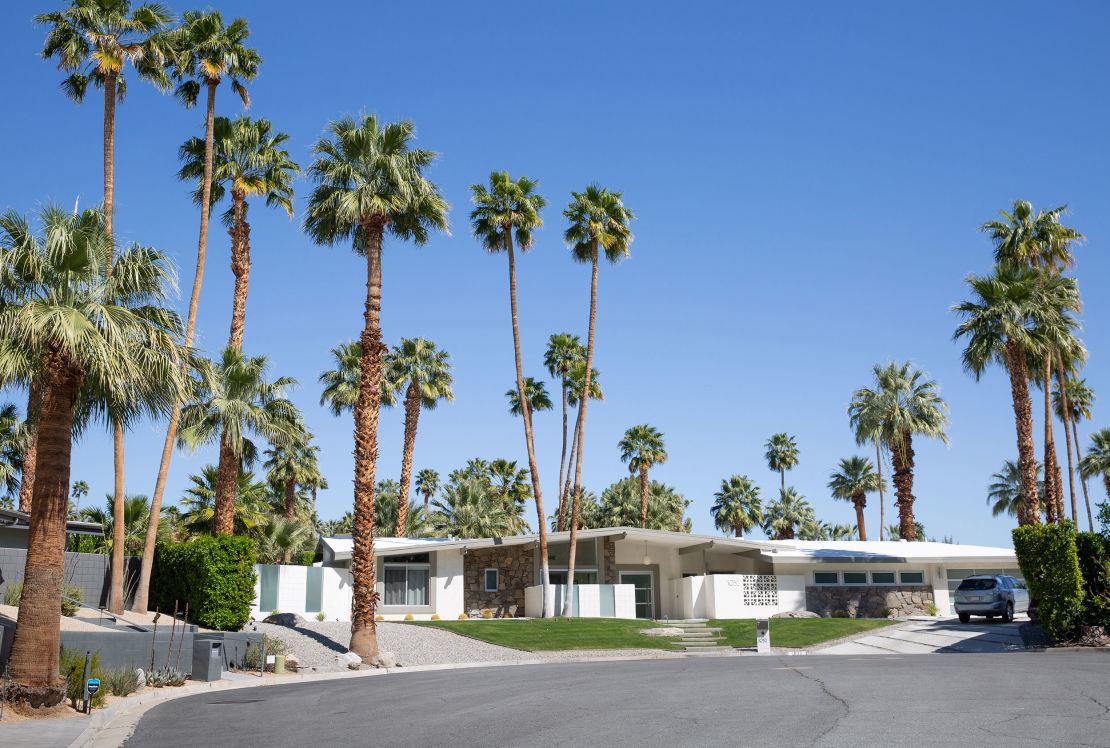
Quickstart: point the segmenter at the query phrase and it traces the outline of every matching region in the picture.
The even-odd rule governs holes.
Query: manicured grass
[[[771,647],[792,648],[803,648],[819,643],[887,626],[894,622],[884,619],[818,618],[806,618],[796,619],[780,618],[770,620]],[[719,627],[729,646],[738,647],[754,647],[756,643],[755,636],[755,621],[750,619],[732,620],[721,619],[708,621],[708,627]]]
[[[645,648],[658,649],[673,649],[674,638],[647,636],[640,633],[642,629],[664,625],[642,620],[575,618],[547,619],[448,621],[420,621],[412,624],[438,628],[498,645],[529,651]]]

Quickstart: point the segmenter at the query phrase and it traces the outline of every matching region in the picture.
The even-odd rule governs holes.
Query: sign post
[[[771,646],[769,628],[769,619],[762,618],[756,620],[756,635],[757,653],[762,654],[771,654]]]
[[[88,678],[85,682],[84,695],[86,707],[86,713],[91,715],[92,699],[99,691],[102,684],[98,678]]]

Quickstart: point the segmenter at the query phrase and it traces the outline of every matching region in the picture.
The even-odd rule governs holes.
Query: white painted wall
[[[603,585],[580,584],[575,586],[578,596],[579,618],[601,617],[601,589]],[[636,618],[635,603],[635,586],[630,584],[617,584],[615,585],[604,585],[614,587],[614,613],[612,617],[619,618],[632,619]],[[525,588],[525,616],[539,618],[542,614],[542,586],[537,585]],[[557,596],[561,600],[561,594]]]
[[[778,605],[744,605],[744,587],[754,581],[754,577],[747,575],[729,575],[717,574],[705,577],[705,616],[709,618],[732,619],[742,619],[768,617],[778,613],[805,610],[805,577],[790,575],[777,575]]]
[[[693,576],[679,580],[680,600],[678,618],[685,619],[707,618],[706,609],[706,599],[705,576]]]

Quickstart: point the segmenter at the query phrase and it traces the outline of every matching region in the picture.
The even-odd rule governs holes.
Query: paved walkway
[[[1023,650],[1024,646],[1018,627],[1027,620],[1023,617],[1011,624],[974,618],[970,624],[961,624],[957,618],[943,619],[923,618],[913,619],[902,625],[882,629],[854,640],[814,651],[814,654],[847,655],[869,655],[948,653],[997,653]]]

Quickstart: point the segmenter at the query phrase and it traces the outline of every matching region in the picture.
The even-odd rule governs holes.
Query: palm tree
[[[515,513],[521,513],[526,503],[531,497],[531,489],[527,482],[528,472],[524,469],[518,467],[516,462],[504,459],[496,459],[490,462],[488,478],[506,508]]]
[[[360,353],[358,394],[354,408],[355,426],[355,525],[351,568],[353,589],[351,650],[370,663],[378,654],[375,619],[376,602],[373,536],[375,471],[378,452],[377,434],[385,351],[380,324],[382,280],[382,245],[385,234],[423,246],[432,230],[447,230],[447,205],[439,190],[424,174],[437,156],[434,152],[412,147],[415,129],[411,122],[381,123],[370,114],[358,120],[348,117],[330,123],[327,134],[316,142],[309,173],[316,184],[309,201],[304,227],[315,243],[330,245],[350,241],[356,254],[367,258],[367,294],[364,306],[364,325],[359,341]]]
[[[879,490],[881,479],[870,460],[866,457],[855,456],[840,460],[839,469],[831,475],[828,485],[833,498],[853,502],[856,514],[858,536],[860,540],[867,541],[864,514],[867,494]]]
[[[1087,384],[1085,379],[1066,379],[1061,389],[1066,395],[1056,407],[1061,410],[1066,406],[1068,419],[1064,422],[1070,422],[1071,433],[1075,448],[1077,465],[1082,462],[1083,457],[1081,451],[1077,425],[1080,420],[1089,420],[1092,416],[1091,408],[1094,401],[1094,393]],[[1089,527],[1089,531],[1093,532],[1093,518],[1090,503],[1088,487],[1085,479],[1080,473],[1080,485],[1083,492]]]
[[[812,506],[792,486],[780,490],[780,497],[768,505],[764,514],[763,527],[768,536],[781,540],[793,540],[797,533],[809,530],[817,521]]]
[[[211,174],[211,194],[208,199],[209,206],[219,203],[230,188],[231,206],[223,217],[231,238],[231,268],[235,278],[230,332],[228,346],[241,351],[245,324],[245,313],[250,267],[250,226],[247,220],[248,205],[247,198],[254,196],[264,197],[267,206],[280,208],[291,218],[293,214],[293,179],[299,171],[299,166],[291,160],[284,145],[290,136],[282,132],[272,133],[269,120],[240,117],[233,120],[218,116],[214,122]],[[180,156],[183,164],[177,175],[180,180],[198,183],[193,200],[199,205],[204,202],[203,187],[205,174],[207,146],[205,138],[193,137],[181,145]]]
[[[646,423],[628,428],[618,445],[621,455],[621,461],[628,463],[630,472],[639,474],[641,500],[640,526],[646,529],[649,479],[648,474],[651,467],[666,461],[667,457],[662,432]]]
[[[184,389],[178,369],[185,353],[179,342],[181,327],[178,316],[163,304],[174,279],[167,259],[154,248],[133,246],[116,256],[112,275],[107,274],[110,241],[98,211],[71,213],[50,206],[41,212],[42,240],[35,236],[20,217],[9,213],[0,224],[0,339],[8,344],[0,358],[0,372],[11,371],[11,358],[32,355],[40,360],[37,382],[43,394],[38,426],[38,471],[34,484],[29,536],[36,539],[28,548],[20,606],[21,620],[11,652],[10,671],[13,682],[8,696],[36,707],[58,704],[66,693],[58,674],[60,600],[65,572],[63,563],[75,411],[83,386],[111,394],[113,401],[137,402],[148,415],[163,415]]]
[[[71,497],[75,503],[75,510],[79,512],[81,500],[89,494],[89,485],[83,480],[78,480],[73,482],[71,489]]]
[[[403,338],[386,357],[384,380],[387,388],[396,394],[405,393],[404,400],[405,419],[399,500],[395,537],[405,537],[402,532],[407,520],[413,453],[421,408],[432,411],[440,400],[453,400],[452,379],[448,352],[437,349],[434,343],[423,338]]]
[[[530,412],[544,411],[553,409],[553,405],[544,382],[530,377],[525,377],[524,391],[528,404],[528,408]],[[504,392],[509,404],[509,413],[514,416],[521,416],[523,412],[519,392],[515,387]]]
[[[564,240],[569,247],[574,261],[591,263],[591,279],[586,358],[584,364],[585,375],[579,392],[576,431],[578,445],[575,460],[574,496],[571,511],[568,566],[568,587],[564,604],[563,616],[570,616],[576,551],[578,506],[580,498],[585,426],[594,356],[599,259],[602,251],[611,264],[629,256],[629,247],[633,238],[629,226],[634,214],[623,203],[621,193],[608,190],[598,185],[590,185],[582,192],[572,192],[572,200],[563,214],[570,224],[564,233]]]
[[[407,514],[405,523],[401,530],[402,534],[397,535],[397,521],[400,490],[400,484],[391,478],[377,482],[375,494],[375,536],[414,538],[428,537],[434,534],[429,512],[421,506],[411,507]]]
[[[1019,517],[1022,510],[1023,498],[1021,487],[1021,471],[1017,462],[1008,459],[1003,465],[1002,469],[991,475],[992,482],[988,486],[987,503],[991,505],[992,516],[999,516],[1005,514],[1015,517]],[[1038,495],[1043,497],[1044,489],[1044,481],[1038,480]],[[1043,472],[1043,465],[1037,464],[1038,479]]]
[[[596,519],[599,526],[635,526],[641,517],[641,494],[637,478],[629,476],[611,485],[602,492],[601,503]],[[673,488],[658,481],[651,481],[649,488],[649,502],[647,528],[678,532],[691,532],[692,522],[684,514],[690,502]]]
[[[199,475],[195,474],[189,476],[190,484],[180,502],[185,510],[181,518],[182,524],[194,535],[215,535],[216,500],[219,471],[216,465],[205,465]],[[237,499],[234,504],[233,528],[236,535],[248,534],[264,526],[271,514],[268,499],[268,488],[265,482],[256,481],[253,472],[242,470],[237,472],[235,492]]]
[[[179,27],[168,33],[168,46],[172,51],[172,75],[180,82],[174,93],[188,109],[197,104],[202,84],[206,89],[205,146],[201,185],[200,215],[197,257],[185,328],[185,347],[192,347],[206,258],[206,249],[212,196],[215,141],[215,100],[217,88],[225,79],[239,96],[245,109],[251,101],[244,83],[254,79],[261,61],[258,51],[245,45],[250,32],[246,21],[240,17],[225,26],[219,11],[189,11],[184,14]],[[132,609],[143,614],[147,611],[150,579],[159,518],[170,463],[179,425],[182,403],[177,402],[170,415],[151,504],[151,521],[148,527],[138,584]]]
[[[577,426],[571,436],[568,466],[564,482],[561,488],[558,519],[558,526],[560,531],[565,531],[568,523],[567,508],[573,474],[569,467],[576,461],[578,441]],[[579,406],[579,397],[585,377],[585,363],[584,359],[571,366],[568,379],[567,398],[568,406],[577,410]],[[600,372],[595,368],[591,368],[589,391],[589,400],[604,400],[604,395],[600,382]],[[583,347],[583,358],[585,353]]]
[[[315,539],[315,534],[311,525],[303,520],[281,516],[273,516],[256,531],[258,564],[288,564],[297,554],[310,549]]]
[[[913,484],[914,457],[913,436],[941,439],[946,445],[947,405],[939,395],[937,382],[925,378],[924,372],[914,369],[910,362],[874,367],[875,388],[860,388],[854,394],[849,409],[850,420],[857,434],[872,434],[891,450],[894,482],[902,539],[914,541]]]
[[[191,450],[201,445],[219,442],[218,478],[215,501],[215,535],[232,534],[237,473],[242,468],[252,466],[259,452],[249,436],[261,436],[276,447],[290,447],[303,431],[299,411],[285,396],[286,389],[296,384],[294,378],[282,377],[267,382],[268,363],[265,357],[247,357],[232,348],[226,348],[219,362],[206,362],[200,367],[195,398],[182,409],[179,444]]]
[[[149,499],[142,495],[127,495],[123,517],[124,523],[120,535],[123,539],[124,555],[136,556],[141,552],[149,517]],[[87,507],[80,511],[78,515],[82,521],[92,522],[103,526],[105,531],[104,536],[98,540],[94,552],[111,553],[117,542],[115,530],[114,503],[114,496],[109,494],[106,498],[107,511],[96,507]]]
[[[733,531],[736,538],[741,538],[745,532],[761,524],[763,520],[763,514],[759,488],[749,477],[742,475],[734,475],[722,481],[721,487],[714,495],[716,500],[710,510],[716,527],[723,532]]]
[[[1101,477],[1109,500],[1110,498],[1110,429],[1103,429],[1090,435],[1091,442],[1086,455],[1080,463],[1080,470],[1084,478],[1094,478]]]
[[[997,266],[991,276],[968,276],[967,281],[975,297],[952,308],[963,318],[953,338],[968,341],[963,354],[963,367],[978,379],[990,363],[1004,365],[1009,374],[1017,435],[1019,463],[1023,477],[1025,510],[1018,518],[1020,524],[1039,523],[1040,508],[1037,492],[1036,459],[1033,441],[1032,413],[1028,382],[1029,378],[1028,355],[1044,352],[1046,344],[1042,330],[1057,326],[1063,309],[1074,306],[1077,290],[1073,280],[1036,269],[1005,264]]]
[[[357,402],[360,373],[359,363],[362,355],[361,348],[357,342],[347,341],[333,348],[330,352],[334,360],[335,368],[322,372],[317,380],[324,386],[319,402],[320,406],[327,406],[334,416],[338,417],[344,413],[353,413]]]
[[[578,336],[567,333],[559,333],[550,335],[544,358],[544,363],[550,375],[559,380],[562,405],[562,441],[558,487],[560,488],[557,529],[562,531],[562,519],[564,515],[564,493],[562,489],[566,464],[568,439],[569,376],[572,368],[579,363],[585,363],[585,349]]]
[[[437,534],[444,537],[465,538],[485,538],[510,536],[525,532],[526,524],[521,515],[507,509],[493,488],[485,481],[471,478],[458,483],[451,483],[445,489],[441,498],[434,501],[431,522]]]
[[[8,403],[0,407],[0,482],[4,489],[4,498],[10,501],[19,495],[20,480],[27,439],[27,430],[24,422],[20,419],[15,405]]]
[[[439,489],[440,481],[439,475],[434,469],[428,468],[418,471],[415,481],[415,487],[417,492],[423,496],[423,510],[427,512],[430,499],[435,496]]]
[[[312,434],[306,431],[293,434],[289,442],[281,446],[276,446],[265,451],[266,459],[264,465],[270,482],[280,486],[282,490],[284,517],[291,520],[295,515],[296,487],[310,485],[319,474],[318,457],[319,448],[311,444]]]
[[[542,226],[541,211],[546,205],[546,199],[537,193],[538,182],[525,176],[512,180],[506,171],[490,173],[489,186],[478,184],[471,185],[473,208],[470,218],[473,234],[490,253],[505,252],[508,260],[509,292],[518,403],[522,403],[521,412],[537,514],[544,618],[553,615],[553,598],[550,585],[547,540],[541,485],[535,454],[532,414],[523,373],[516,286],[515,248],[525,253],[532,247],[534,231]]]
[[[1067,349],[1057,351],[1055,362],[1056,389],[1052,393],[1052,411],[1061,421],[1064,429],[1068,474],[1068,484],[1073,524],[1078,527],[1078,508],[1075,484],[1076,460],[1074,456],[1073,448],[1078,448],[1078,443],[1073,441],[1073,422],[1074,410],[1071,406],[1066,389],[1069,382],[1067,371],[1073,374],[1078,371],[1086,360],[1087,352],[1085,348],[1076,336],[1070,334],[1067,338]]]
[[[765,444],[765,459],[770,469],[780,473],[780,491],[785,490],[785,472],[796,467],[799,461],[799,452],[795,437],[784,432],[773,434]]]

